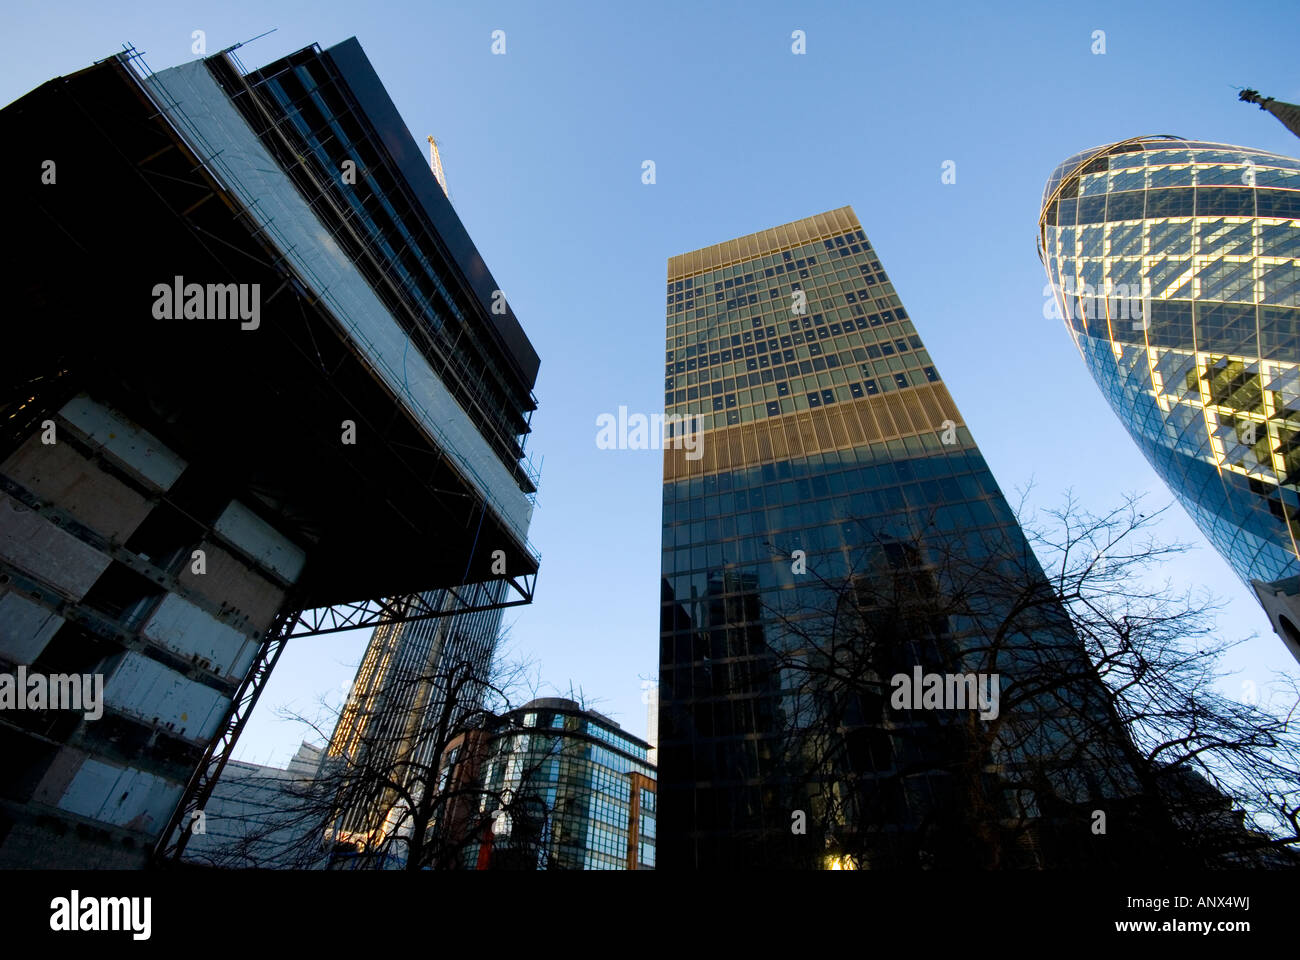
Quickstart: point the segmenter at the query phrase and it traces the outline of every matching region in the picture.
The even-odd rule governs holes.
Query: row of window
[[[837,319],[838,311],[828,319],[821,314],[790,323],[788,327],[802,331],[778,334],[772,325],[751,335],[737,334],[708,341],[697,348],[698,355],[687,355],[687,350],[668,350],[665,371],[667,377],[700,371],[702,381],[736,373],[742,365],[748,370],[761,369],[783,361],[789,364],[793,359],[839,354],[858,346],[879,345],[879,352],[874,356],[887,355],[922,346],[911,323],[902,311],[890,311]],[[726,364],[736,365],[730,374],[726,371]],[[700,349],[717,343],[716,349]],[[881,344],[893,344],[887,352]]]
[[[1062,191],[1062,197],[1072,196],[1077,188],[1077,195],[1083,196],[1176,186],[1249,186],[1300,189],[1300,171],[1240,163],[1226,165],[1183,165],[1163,167],[1142,167],[1085,175]]]
[[[695,289],[707,288],[711,285],[730,281],[753,282],[755,269],[764,270],[794,263],[814,257],[819,250],[831,251],[848,247],[856,242],[866,249],[871,249],[864,233],[859,230],[822,241],[821,245],[813,243],[777,253],[766,255],[744,263],[720,268],[697,276],[669,282],[668,293],[677,293]]]
[[[833,282],[845,284],[866,284],[861,294],[865,300],[867,289],[878,296],[893,292],[886,274],[882,271],[878,262],[858,265],[858,276],[840,271],[820,271],[800,270],[798,279],[786,286],[750,284],[737,289],[731,297],[725,291],[715,294],[711,300],[706,298],[669,303],[668,314],[685,313],[677,322],[686,322],[692,319],[718,320],[733,311],[749,306],[764,304],[771,306],[771,301],[779,301],[787,306],[795,299],[795,291],[802,291],[809,302],[826,292],[826,287]],[[669,324],[673,323],[673,317],[669,316]]]
[[[897,372],[909,366],[923,366],[929,363],[929,358],[911,323],[887,324],[880,315],[857,318],[856,331],[847,322],[840,327],[841,333],[833,335],[830,323],[816,330],[816,339],[812,333],[759,342],[692,358],[676,360],[666,365],[665,391],[678,391],[688,387],[684,400],[693,400],[726,393],[745,384],[770,383],[854,364],[913,355],[912,361],[901,364],[886,364],[890,371]],[[665,398],[668,405],[683,402],[670,394]],[[874,373],[883,373],[884,369],[876,368]],[[874,323],[877,329],[868,329]]]
[[[676,372],[665,378],[665,388],[670,390],[685,385],[698,385],[705,387],[695,396],[704,397],[730,391],[747,379],[736,374],[772,369],[773,378],[759,378],[764,382],[782,381],[801,374],[801,366],[795,362],[801,358],[808,360],[812,369],[819,371],[853,365],[855,361],[866,362],[911,354],[914,350],[917,356],[926,355],[920,340],[914,333],[889,339],[882,330],[876,342],[866,342],[864,338],[827,338],[830,342],[823,345],[809,339],[807,352],[795,346],[787,350],[779,350],[769,356],[761,355],[744,360],[743,368],[737,363],[729,371],[724,363],[718,369],[701,371],[698,377],[689,369],[684,377]],[[814,363],[818,359],[825,359],[824,365]],[[851,346],[855,341],[862,346]],[[700,358],[701,365],[707,358]]]
[[[758,258],[691,278],[668,282],[667,306],[670,314],[696,308],[716,313],[723,305],[727,309],[758,302],[760,287],[771,287],[777,278],[809,279],[815,275],[835,275],[837,271],[837,255],[863,254],[871,251],[859,230],[857,236],[850,234],[824,241],[823,245],[813,244]],[[879,261],[860,264],[860,274],[872,277],[868,282],[877,282],[874,272],[881,270]]]
[[[1135,172],[1144,167],[1168,167],[1172,165],[1211,164],[1223,164],[1238,171],[1238,182],[1248,182],[1240,177],[1248,163],[1258,170],[1274,168],[1300,170],[1300,160],[1235,149],[1224,149],[1218,145],[1182,142],[1169,147],[1160,142],[1148,141],[1141,144],[1128,144],[1107,155],[1093,158],[1080,166],[1080,162],[1088,155],[1086,151],[1070,157],[1053,171],[1045,190],[1044,199],[1051,195],[1063,178],[1076,176],[1085,180],[1091,175],[1113,172],[1122,174]],[[1067,184],[1062,195],[1074,195],[1068,191],[1077,188],[1077,184]]]
[[[668,348],[680,348],[689,343],[702,343],[714,337],[722,337],[753,330],[760,330],[767,324],[778,325],[796,318],[788,306],[780,306],[781,301],[762,301],[750,314],[740,313],[695,318],[689,315],[677,324],[670,324],[667,330],[666,343]],[[832,319],[900,309],[901,301],[888,281],[875,288],[872,303],[858,302],[861,310],[835,307],[834,295],[843,290],[853,288],[853,283],[839,282],[837,291],[829,286],[806,290],[809,295],[805,305],[809,315],[820,310],[830,314]]]
[[[696,359],[701,367],[726,362],[743,357],[752,357],[761,353],[795,346],[803,343],[849,333],[855,329],[861,330],[907,320],[907,313],[901,308],[869,314],[863,309],[850,311],[854,320],[837,321],[835,313],[828,319],[822,312],[783,320],[778,324],[754,325],[754,329],[728,335],[715,331],[711,337],[697,337],[695,342],[676,350],[671,343],[666,353],[667,373],[674,372],[672,364]],[[851,291],[846,294],[849,304],[856,304],[855,294]],[[913,346],[920,347],[919,338],[912,333]],[[857,317],[866,317],[866,324],[858,323]],[[896,337],[900,333],[895,329],[889,334]]]
[[[787,288],[770,286],[770,281],[780,279],[787,271],[782,266],[764,271],[764,277],[751,282],[737,283],[734,289],[724,289],[722,284],[716,284],[711,300],[706,294],[689,291],[685,294],[678,293],[667,298],[667,306],[670,313],[679,313],[694,309],[704,314],[717,314],[758,303],[764,288],[763,280],[769,281],[766,291],[766,299],[789,298],[789,291],[804,289],[801,281],[813,279],[812,266],[816,264],[815,256],[798,262],[798,279]],[[858,270],[867,286],[888,283],[887,278],[878,261],[858,265]],[[842,252],[846,254],[859,252],[855,246]],[[796,271],[792,265],[788,272],[791,277]]]
[[[856,358],[875,360],[908,353],[913,350],[922,350],[922,344],[918,335],[912,334],[905,337],[898,337],[894,339],[881,339],[874,343],[868,343],[855,352],[849,346],[849,340],[833,342],[830,346],[836,350],[832,353],[825,353],[829,367],[833,368]],[[726,363],[730,361],[731,350],[724,350],[707,358],[700,357],[700,365],[705,366],[706,358],[709,363],[714,363],[713,357],[720,356],[720,363]],[[666,378],[665,386],[670,389],[675,386],[676,380],[672,375]],[[803,342],[803,338],[796,335],[796,342],[793,346]],[[767,364],[759,364],[752,369],[763,369]],[[780,341],[784,344],[789,338],[783,337]],[[708,377],[701,379],[710,380],[715,378]],[[780,354],[784,359],[784,350]],[[813,356],[823,355],[819,352]]]
[[[1063,227],[1049,233],[1046,244],[1050,253],[1077,262],[1116,259],[1151,259],[1160,257],[1197,255],[1206,257],[1239,256],[1290,258],[1300,257],[1300,229],[1287,222],[1272,224],[1255,219],[1244,221],[1228,221],[1221,218],[1204,218],[1169,221],[1141,221],[1077,227]]]
[[[1053,201],[1044,215],[1047,225],[1069,225],[1147,219],[1199,216],[1222,216],[1300,218],[1300,190],[1260,189],[1243,186],[1234,188],[1216,187],[1179,187],[1154,190],[1139,190]]]
[[[528,727],[541,726],[581,733],[602,741],[642,759],[646,758],[646,748],[633,741],[619,731],[610,729],[593,718],[561,712],[549,713],[526,712],[523,717],[521,725]]]
[[[1202,147],[1196,142],[1171,143],[1168,147],[1161,144],[1149,142],[1143,145],[1143,149],[1113,153],[1104,158],[1107,168],[1114,170],[1130,169],[1142,166],[1162,166],[1174,164],[1201,163],[1240,164],[1247,160],[1260,166],[1268,166],[1300,170],[1300,160],[1240,150],[1225,150],[1220,146],[1213,145]]]
[[[836,275],[815,277],[806,284],[794,284],[784,292],[778,288],[768,288],[763,296],[755,295],[756,310],[748,316],[733,316],[728,312],[694,311],[674,324],[670,316],[665,338],[669,348],[687,343],[702,343],[710,338],[751,329],[761,329],[764,323],[772,323],[781,329],[787,321],[796,321],[819,309],[829,312],[841,305],[855,303],[865,309],[850,311],[853,315],[880,310],[895,309],[901,304],[888,280],[870,281],[863,287],[860,279]]]
[[[831,357],[824,366],[818,358],[781,368],[789,379],[777,381],[772,370],[765,370],[732,380],[665,393],[665,404],[676,414],[688,414],[690,422],[670,425],[668,436],[683,435],[689,431],[708,430],[776,415],[816,408],[939,381],[937,370],[926,362],[928,355],[923,352],[906,357],[896,356],[864,363],[856,370],[830,366]],[[735,384],[735,393],[721,393],[727,382]],[[711,395],[711,389],[718,389],[718,395]]]

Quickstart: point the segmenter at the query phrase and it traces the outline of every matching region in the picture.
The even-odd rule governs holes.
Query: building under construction
[[[231,51],[152,74],[131,50],[45,84],[0,111],[8,199],[23,240],[3,262],[10,309],[0,356],[0,675],[103,677],[103,715],[65,709],[0,710],[0,867],[132,866],[178,857],[244,722],[287,640],[338,630],[465,616],[530,602],[539,560],[526,541],[535,485],[523,460],[539,359],[356,40],[323,50],[313,46],[252,72]]]

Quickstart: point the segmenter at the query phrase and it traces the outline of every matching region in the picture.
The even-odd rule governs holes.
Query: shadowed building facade
[[[1088,369],[1129,434],[1208,539],[1245,583],[1252,586],[1290,652],[1300,660],[1300,560],[1300,230],[1300,160],[1235,146],[1162,137],[1139,137],[1081,152],[1055,169],[1044,191],[1038,238],[1055,316],[1063,320]]]
[[[992,548],[1027,554],[1020,528],[852,209],[845,207],[668,260],[665,406],[667,415],[699,417],[700,433],[691,447],[664,447],[659,743],[659,865],[661,869],[833,866],[836,837],[870,835],[868,862],[884,867],[915,867],[928,857],[925,833],[955,809],[951,771],[962,763],[984,764],[990,822],[1006,813],[991,756],[975,755],[952,717],[889,710],[878,694],[845,697],[834,733],[849,730],[843,755],[814,775],[804,765],[811,740],[802,732],[828,723],[828,691],[792,675],[792,658],[809,638],[799,632],[824,614],[825,583],[907,583],[911,592],[933,602],[947,586],[933,570],[929,544],[971,559]],[[973,651],[1005,612],[990,608],[987,616],[925,624],[914,635],[897,629],[874,668],[951,667],[978,663]],[[1081,649],[1057,606],[1029,639],[1058,659],[1078,658]],[[1042,582],[1035,562],[1028,558],[1028,588]],[[844,802],[835,815],[826,807],[828,791]],[[1015,651],[1003,651],[1007,673],[1016,671]],[[1072,799],[1103,791],[1095,782]],[[1017,761],[1005,750],[998,763]]]

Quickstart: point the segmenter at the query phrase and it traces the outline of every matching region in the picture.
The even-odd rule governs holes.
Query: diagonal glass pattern
[[[1300,160],[1229,145],[1147,136],[1077,153],[1056,168],[1046,185],[1039,225],[1039,249],[1049,280],[1047,314],[1064,323],[1103,394],[1144,454],[1213,544],[1243,580],[1277,581],[1300,574],[1300,457],[1295,452],[1300,413]]]

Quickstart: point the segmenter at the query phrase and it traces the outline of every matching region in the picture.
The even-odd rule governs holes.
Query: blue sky
[[[1044,271],[1035,254],[1035,228],[1042,185],[1058,161],[1083,148],[1140,134],[1167,133],[1297,155],[1300,143],[1270,116],[1236,100],[1236,86],[1300,103],[1295,43],[1300,13],[1292,2],[1253,2],[1246,13],[1215,3],[948,4],[944,3],[539,3],[145,2],[127,8],[81,0],[56,5],[23,3],[7,10],[8,53],[0,69],[0,102],[133,43],[155,70],[191,59],[192,31],[204,29],[209,52],[278,28],[239,52],[250,68],[307,45],[357,36],[417,141],[437,135],[454,204],[542,358],[530,452],[545,460],[531,540],[544,556],[535,604],[506,613],[513,648],[538,660],[544,681],[564,691],[571,684],[636,735],[646,732],[641,677],[653,676],[657,659],[661,463],[657,452],[598,450],[595,420],[602,412],[662,410],[663,286],[668,256],[846,204],[853,206],[1005,492],[1034,480],[1037,504],[1055,503],[1068,487],[1095,509],[1115,504],[1123,491],[1150,491],[1153,503],[1171,499],[1096,389],[1060,322],[1043,318]],[[318,695],[343,692],[365,647],[364,633],[294,641],[283,657],[235,754],[258,763],[287,761],[304,731],[274,716],[280,706],[311,712]],[[1232,690],[1296,667],[1253,599],[1177,507],[1159,532],[1199,547],[1167,571],[1177,584],[1211,587],[1229,602],[1219,620],[1224,635],[1259,635],[1234,654]],[[506,31],[506,55],[491,54],[493,30]],[[791,54],[792,31],[805,31],[807,54]],[[656,184],[640,182],[646,159],[656,162]],[[1105,31],[1105,54],[1091,53],[1095,30]],[[956,183],[941,183],[943,163],[956,164]],[[1013,378],[1022,393],[1009,408],[1005,385]]]

